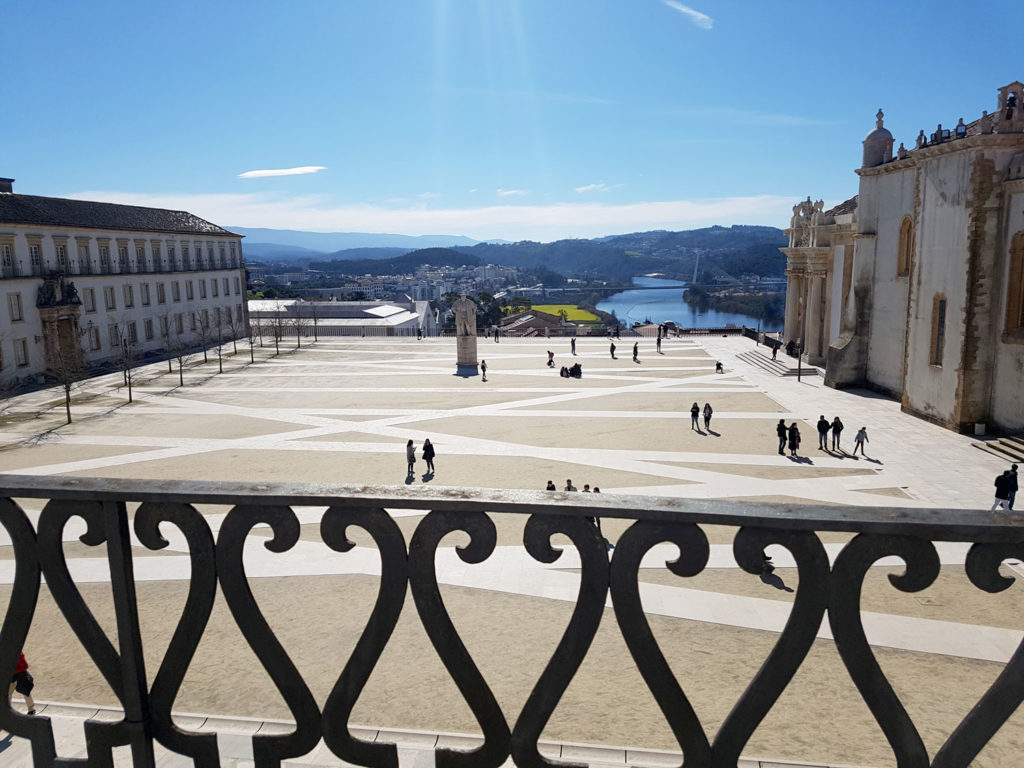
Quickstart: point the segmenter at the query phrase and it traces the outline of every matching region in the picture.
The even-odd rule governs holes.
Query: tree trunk
[[[71,398],[70,393],[71,389],[70,385],[65,385],[65,395],[66,417],[66,424],[72,424],[72,419],[70,405],[70,400]]]

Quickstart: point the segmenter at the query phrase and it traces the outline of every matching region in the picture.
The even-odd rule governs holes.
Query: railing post
[[[138,616],[138,610],[126,506],[124,502],[103,502],[103,512],[118,637],[119,651],[123,682],[122,701],[124,709],[124,721],[128,735],[135,768],[155,768],[148,689]]]

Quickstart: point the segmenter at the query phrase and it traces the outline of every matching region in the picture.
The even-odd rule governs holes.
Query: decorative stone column
[[[813,272],[808,275],[809,286],[806,313],[807,318],[804,348],[807,354],[807,362],[813,365],[824,365],[824,357],[821,350],[822,332],[822,293],[825,274],[818,272]]]
[[[451,306],[455,314],[456,324],[457,356],[457,376],[473,376],[478,375],[476,325],[476,304],[464,295]]]
[[[784,343],[799,337],[799,330],[798,326],[800,295],[800,283],[798,275],[793,270],[787,270],[787,287],[784,329],[783,333]]]

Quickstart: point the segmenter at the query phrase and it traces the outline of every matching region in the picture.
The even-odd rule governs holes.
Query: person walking
[[[412,439],[408,440],[406,452],[407,456],[407,476],[414,476],[414,466],[416,459],[415,450],[416,450]]]
[[[616,359],[615,354],[616,346],[614,342],[610,342],[610,354],[612,359]]]
[[[994,481],[995,489],[995,500],[989,511],[994,511],[1004,505],[1009,505],[1009,493],[1010,481],[1012,476],[1010,470],[1005,470],[1002,475],[998,476]]]
[[[779,455],[785,455],[785,449],[787,445],[788,437],[788,430],[786,425],[784,419],[780,419],[777,428],[777,435],[779,440],[778,451]]]
[[[435,450],[434,447],[429,439],[425,439],[422,449],[422,456],[425,462],[429,473],[433,474],[435,470],[434,465]]]
[[[660,334],[660,332],[658,338],[657,336],[656,345],[656,349],[657,353],[661,354],[661,350],[662,338]]]
[[[487,365],[485,360],[482,360],[480,366],[482,374],[482,381],[485,382],[487,381]]]
[[[1008,485],[1008,509],[1012,511],[1014,507],[1015,496],[1018,489],[1018,477],[1017,473],[1018,465],[1015,463],[1011,465],[1010,475],[1011,475]]]
[[[699,431],[699,424],[700,408],[697,402],[694,402],[690,410],[691,414],[691,429],[694,430],[695,429]]]
[[[866,455],[865,452],[864,444],[869,441],[868,435],[865,427],[862,426],[855,436],[855,442],[853,454],[855,456],[859,447],[861,451],[861,455]]]
[[[547,366],[552,368],[555,367],[554,358],[554,353],[548,349],[547,354],[548,358],[547,362]]]
[[[771,358],[774,362],[777,358],[778,350],[778,346],[776,345],[772,347],[772,354]]]
[[[500,343],[499,340],[499,328],[495,325],[494,332],[494,339],[495,343]]]
[[[844,426],[839,417],[837,415],[831,424],[832,438],[832,450],[834,451],[839,450],[841,433],[843,430]]]
[[[819,436],[819,450],[828,450],[828,437],[831,426],[823,414],[820,416],[816,426]]]
[[[791,456],[797,456],[797,450],[799,449],[801,438],[796,422],[793,422],[788,429],[788,444]]]
[[[713,414],[713,410],[709,403],[706,401],[703,411],[704,424],[705,430],[710,431],[710,422]]]
[[[576,339],[577,338],[573,337],[570,342],[571,350],[571,354],[576,357]]]
[[[635,342],[633,346],[633,351],[632,356],[633,362],[637,363],[639,362],[638,357],[638,342]]]
[[[31,674],[28,671],[29,665],[22,651],[19,655],[11,680],[9,691],[8,706],[10,706],[15,690],[23,697],[27,710],[27,715],[36,715],[34,698],[30,695],[34,687],[34,681]]]

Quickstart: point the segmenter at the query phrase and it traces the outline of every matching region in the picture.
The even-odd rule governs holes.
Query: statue
[[[75,285],[73,281],[68,281],[62,284],[62,289],[63,303],[68,304],[81,304],[81,300],[79,296]]]
[[[478,374],[477,359],[476,314],[477,307],[474,302],[464,295],[452,305],[456,322],[457,364],[457,376],[474,376]]]

